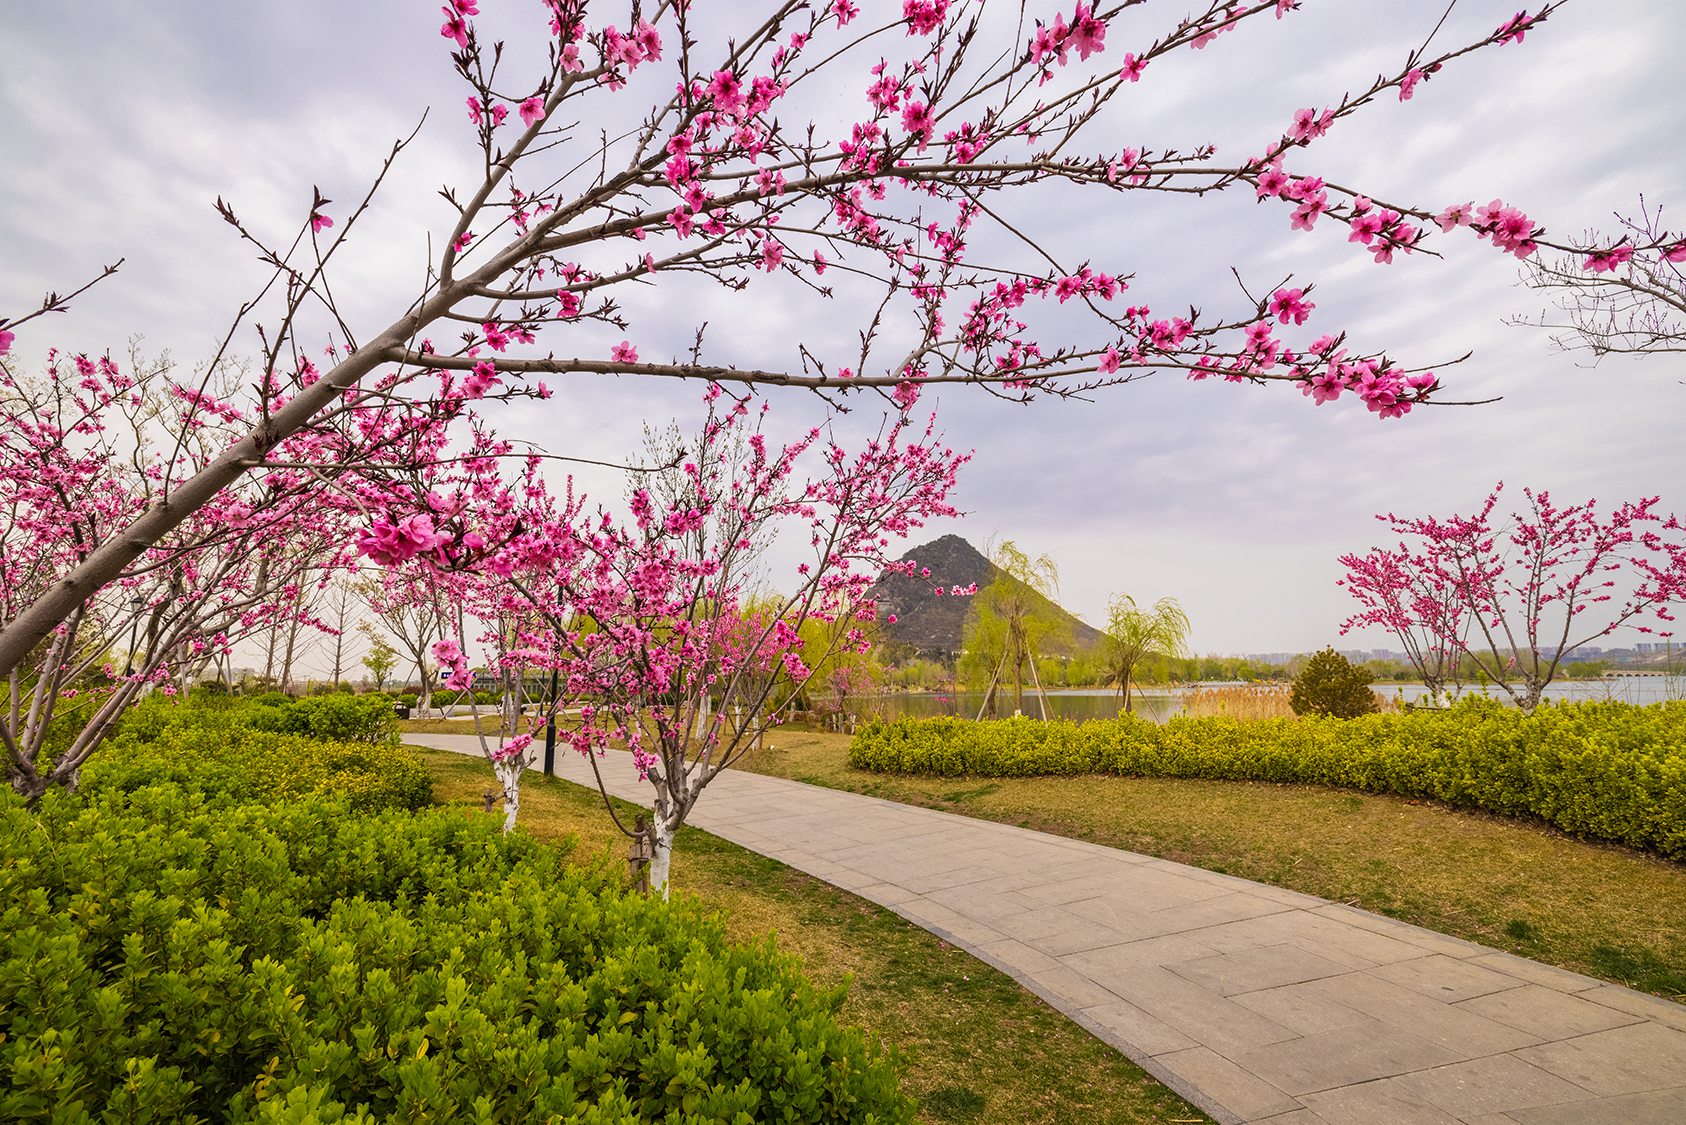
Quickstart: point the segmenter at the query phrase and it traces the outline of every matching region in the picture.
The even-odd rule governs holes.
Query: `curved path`
[[[1010,975],[1223,1123],[1287,1125],[1678,1125],[1686,1121],[1686,1007],[1326,900],[1090,843],[761,775],[730,771],[710,785],[689,823],[885,906]],[[615,796],[648,804],[626,754],[610,752],[602,767]],[[412,744],[478,754],[472,737],[412,735]],[[559,775],[591,786],[589,763],[559,754]]]

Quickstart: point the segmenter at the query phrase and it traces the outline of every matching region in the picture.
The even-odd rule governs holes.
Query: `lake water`
[[[1681,697],[1686,690],[1686,677],[1624,676],[1597,681],[1559,681],[1547,686],[1545,697],[1554,700],[1580,701],[1613,700],[1643,705]],[[932,693],[893,693],[863,699],[850,708],[858,715],[878,714],[886,718],[952,716],[976,717],[985,700],[982,693],[943,695]],[[1047,692],[1048,718],[1078,722],[1116,717],[1121,704],[1116,690],[1069,689]],[[1183,693],[1196,687],[1239,687],[1240,682],[1210,682],[1185,686],[1132,691],[1135,714],[1159,722],[1181,712]],[[1406,701],[1415,701],[1425,693],[1421,684],[1384,682],[1373,684],[1371,689],[1386,696],[1402,695]],[[1033,691],[1025,693],[1024,714],[1032,718],[1042,718],[1040,701]],[[1000,714],[1011,715],[1011,697],[999,699]],[[1489,688],[1489,693],[1501,702],[1509,702],[1501,691]]]

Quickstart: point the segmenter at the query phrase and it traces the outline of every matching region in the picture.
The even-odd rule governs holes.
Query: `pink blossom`
[[[772,273],[777,271],[781,265],[784,251],[782,244],[770,237],[763,237],[761,244],[762,267],[765,272]]]
[[[1314,303],[1303,301],[1303,289],[1278,290],[1271,298],[1269,305],[1269,313],[1278,316],[1280,324],[1287,324],[1291,317],[1296,325],[1303,325],[1312,310],[1316,307]]]
[[[1518,13],[1495,30],[1494,35],[1499,37],[1497,41],[1500,45],[1507,44],[1513,40],[1520,43],[1525,39],[1527,25],[1531,22],[1525,10]]]
[[[1411,69],[1400,83],[1399,101],[1403,102],[1412,98],[1416,86],[1424,77],[1424,72],[1420,69]]]
[[[1092,11],[1080,3],[1076,7],[1069,35],[1069,42],[1078,52],[1080,61],[1086,61],[1091,53],[1103,53],[1106,24],[1092,15]]]
[[[1686,261],[1686,242],[1678,242],[1662,250],[1661,259],[1671,262]],[[3,349],[0,349],[0,354],[3,354]]]
[[[1461,205],[1450,205],[1437,217],[1436,221],[1443,233],[1448,233],[1457,226],[1470,225],[1474,212],[1474,205],[1472,201]]]
[[[584,63],[579,57],[579,47],[577,43],[569,43],[564,46],[562,54],[562,68],[564,72],[571,73],[583,71]]]
[[[508,114],[508,107],[500,103],[492,106],[491,112],[493,127],[500,127]]]
[[[874,68],[874,73],[881,76],[867,90],[868,101],[877,110],[886,112],[896,110],[900,103],[901,83],[895,76],[881,73],[885,64],[881,63]]]
[[[735,117],[745,103],[740,80],[729,70],[716,71],[707,88],[707,92],[713,102],[716,112],[729,117]]]
[[[920,396],[920,385],[912,381],[904,381],[897,384],[892,396],[901,411],[906,412],[911,410]]]
[[[454,247],[459,253],[470,245],[475,237],[472,231],[466,231],[456,239]]]
[[[448,541],[450,536],[435,532],[430,515],[418,514],[393,523],[383,516],[377,516],[372,526],[358,535],[356,543],[358,552],[369,557],[379,564],[389,566],[404,562],[420,553],[431,550]]]
[[[683,205],[668,214],[668,221],[675,233],[682,239],[690,237],[693,229],[693,216]]]
[[[1348,242],[1360,242],[1368,246],[1374,237],[1384,229],[1385,224],[1382,214],[1374,212],[1356,215],[1348,221],[1352,232]]]
[[[1289,199],[1298,200],[1305,200],[1320,192],[1324,187],[1324,181],[1319,177],[1311,176],[1292,181],[1284,190],[1283,194]]]
[[[631,37],[647,61],[657,62],[662,60],[662,43],[657,29],[641,18]]]
[[[470,95],[466,100],[469,118],[474,124],[478,125],[482,123],[483,107],[478,97]]]
[[[1316,195],[1304,199],[1292,214],[1291,229],[1308,231],[1314,228],[1317,219],[1327,208],[1327,193],[1320,191]]]
[[[563,318],[568,319],[577,316],[581,308],[581,302],[578,295],[566,289],[559,289],[556,295],[560,306],[559,313]]]
[[[1124,64],[1119,74],[1120,80],[1134,83],[1139,81],[1147,62],[1145,58],[1139,59],[1131,53],[1127,53],[1124,58]]]
[[[468,29],[465,21],[454,11],[448,7],[441,10],[446,14],[446,21],[440,29],[441,36],[454,39],[460,48],[467,48],[467,33]]]
[[[1625,264],[1631,259],[1633,252],[1632,248],[1627,246],[1618,246],[1604,251],[1594,251],[1583,264],[1583,268],[1595,273],[1610,272]]]
[[[949,0],[904,0],[903,17],[910,25],[908,34],[928,35],[938,29],[946,15],[949,5]]]
[[[494,748],[491,752],[492,759],[499,763],[507,763],[517,758],[523,754],[533,741],[533,736],[529,734],[520,734],[511,738],[501,746]]]
[[[501,352],[505,350],[510,338],[496,322],[487,322],[482,325],[487,344],[495,351]]]
[[[834,0],[828,11],[836,18],[839,28],[844,27],[859,15],[859,10],[848,0]]]
[[[1290,179],[1278,164],[1272,166],[1259,176],[1257,183],[1256,198],[1260,199],[1279,196],[1289,183]]]
[[[535,95],[520,102],[519,113],[524,127],[530,128],[537,121],[544,117],[544,102],[539,96]]]
[[[1328,370],[1309,379],[1302,387],[1302,393],[1312,397],[1317,405],[1338,399],[1346,384],[1335,366],[1331,364]]]
[[[1098,372],[1102,374],[1112,374],[1118,371],[1121,361],[1120,354],[1115,346],[1109,346],[1102,356],[1097,366]]]
[[[620,344],[613,347],[611,355],[612,361],[622,363],[638,363],[638,356],[637,349],[624,339]]]
[[[1518,209],[1505,206],[1502,200],[1496,199],[1485,207],[1477,210],[1476,219],[1482,238],[1491,237],[1495,246],[1520,258],[1527,258],[1537,247],[1531,237],[1533,230],[1532,220]]]
[[[1314,139],[1325,135],[1334,117],[1333,111],[1326,109],[1320,118],[1314,108],[1304,108],[1296,111],[1293,124],[1289,131],[1290,138],[1297,141]]]
[[[911,138],[917,138],[919,142],[918,153],[924,153],[934,128],[934,122],[930,111],[924,103],[911,100],[902,112],[902,121],[904,129]]]
[[[9,331],[0,330],[0,355],[4,355],[9,353],[15,338],[15,334]]]
[[[326,228],[331,228],[333,225],[333,220],[328,216],[318,213],[312,213],[311,220],[312,233],[317,233]]]
[[[473,368],[469,376],[464,382],[462,390],[464,400],[476,400],[481,398],[502,380],[496,373],[494,366],[489,362],[479,362]]]
[[[827,267],[827,260],[821,251],[816,250],[813,255],[814,263],[814,270],[816,275],[822,275],[825,271]]]

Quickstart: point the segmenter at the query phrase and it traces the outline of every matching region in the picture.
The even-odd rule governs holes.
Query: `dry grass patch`
[[[676,894],[694,894],[724,915],[732,939],[752,943],[773,932],[780,948],[801,956],[807,974],[824,988],[853,977],[844,1020],[860,1024],[906,1052],[909,1064],[903,1087],[919,1100],[924,1121],[968,1125],[1143,1125],[1169,1121],[1210,1122],[1206,1116],[1007,977],[887,910],[694,828],[680,831],[671,871]],[[529,772],[522,782],[521,825],[542,840],[578,834],[577,861],[593,862],[611,848],[613,863],[626,853],[596,791]],[[494,786],[488,764],[470,756],[416,748],[433,773],[436,799],[480,805],[481,793]],[[636,816],[636,806],[616,801],[623,817]]]
[[[1613,844],[1580,840],[1538,823],[1398,797],[1316,787],[1237,782],[1109,777],[997,779],[937,778],[872,773],[849,767],[846,736],[784,733],[758,763],[759,772],[1017,825],[1143,853],[1351,904],[1452,935],[1675,999],[1686,999],[1686,865]]]
[[[1241,686],[1198,687],[1182,695],[1182,714],[1188,717],[1222,716],[1238,719],[1252,719],[1297,718],[1291,706],[1292,684],[1261,683]],[[1400,710],[1399,695],[1372,691],[1380,712],[1396,712]]]

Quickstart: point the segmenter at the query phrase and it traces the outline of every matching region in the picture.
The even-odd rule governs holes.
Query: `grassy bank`
[[[781,948],[801,955],[806,972],[823,988],[854,976],[842,1019],[864,1026],[912,1054],[904,1089],[919,1099],[924,1120],[971,1125],[1203,1122],[1210,1120],[1013,981],[884,909],[776,862],[689,827],[681,831],[671,876],[677,891],[698,894],[709,907],[725,912],[731,937],[749,942],[774,929]],[[521,824],[542,840],[578,833],[582,858],[610,847],[624,855],[624,841],[615,834],[596,792],[530,773],[522,784]],[[482,760],[446,752],[420,750],[433,775],[436,799],[478,802],[493,780]]]
[[[759,772],[1102,843],[1332,899],[1586,974],[1673,998],[1686,998],[1686,865],[1612,844],[1582,841],[1535,822],[1398,797],[1318,787],[1259,783],[1098,776],[974,779],[881,774],[850,767],[847,736],[783,731],[750,767]]]

